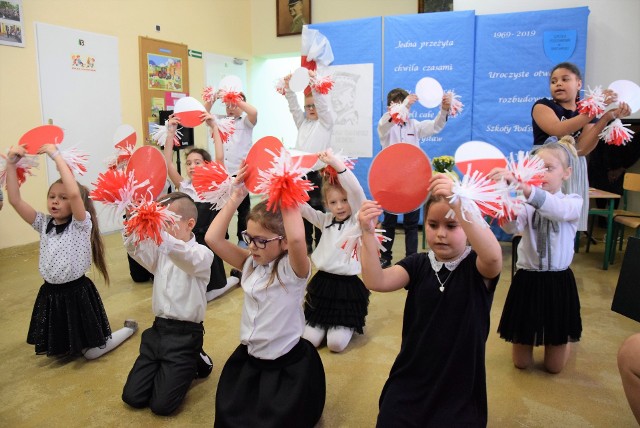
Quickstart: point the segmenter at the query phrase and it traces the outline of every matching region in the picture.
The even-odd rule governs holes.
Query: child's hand
[[[410,94],[405,98],[405,102],[408,109],[409,108],[417,101],[418,101],[418,96],[415,94]]]
[[[453,195],[452,189],[454,184],[452,178],[446,174],[439,173],[432,176],[430,180],[430,184],[429,191],[433,196],[440,196],[449,197]]]
[[[46,154],[53,158],[54,154],[58,152],[58,146],[54,144],[43,144],[38,151],[38,154]]]
[[[444,112],[448,113],[450,109],[451,106],[452,96],[451,94],[447,94],[445,93],[442,98],[441,106],[441,110]]]
[[[494,168],[488,173],[487,178],[496,182],[502,179],[504,180],[509,184],[513,183],[516,180],[513,174],[508,170],[504,168]]]
[[[217,123],[215,119],[211,114],[207,112],[203,112],[203,113],[200,117],[200,119],[204,122],[211,128],[215,131],[217,127]]]
[[[175,133],[180,122],[180,121],[179,117],[178,117],[173,114],[171,115],[170,115],[166,125],[169,132],[171,132]]]
[[[614,120],[618,118],[623,118],[629,116],[631,113],[631,109],[628,104],[624,102],[620,102],[618,108],[610,110],[610,111],[606,113],[611,113],[611,120]]]
[[[601,92],[604,96],[604,105],[608,105],[617,101],[618,99],[618,94],[614,91],[610,89],[606,89]]]
[[[7,157],[8,162],[14,164],[18,162],[21,158],[27,155],[26,149],[22,146],[12,146],[9,150]]]
[[[378,218],[383,212],[381,206],[375,201],[365,200],[361,206],[358,215],[358,219],[362,231],[368,233],[375,234],[375,228]]]
[[[292,76],[291,72],[290,74],[289,74],[283,78],[285,85],[285,89],[289,90],[290,89],[289,84],[290,80]]]
[[[331,166],[335,169],[336,167],[335,162],[336,164],[337,160],[333,154],[332,150],[328,148],[328,150],[321,152],[318,153],[318,157],[320,161],[324,162],[326,164]]]

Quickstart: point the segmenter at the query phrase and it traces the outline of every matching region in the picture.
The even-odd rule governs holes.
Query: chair
[[[620,239],[619,248],[621,252],[623,244],[625,227],[635,229],[635,236],[640,238],[640,211],[628,211],[628,198],[630,192],[636,192],[640,194],[640,173],[626,173],[624,177],[623,188],[622,205],[623,209],[619,210],[615,210],[613,219],[614,223],[612,246],[610,256],[610,262],[613,263],[615,255],[616,245],[617,240]]]

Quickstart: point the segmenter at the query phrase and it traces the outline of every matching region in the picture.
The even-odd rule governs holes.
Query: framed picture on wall
[[[418,0],[418,13],[439,12],[453,11],[453,0]]]
[[[23,21],[24,21],[23,17],[22,0],[6,0],[4,1],[0,1],[0,44],[9,46],[24,47],[23,30],[24,26]]]
[[[301,34],[303,25],[310,24],[311,22],[311,0],[276,0],[277,32],[277,37]]]

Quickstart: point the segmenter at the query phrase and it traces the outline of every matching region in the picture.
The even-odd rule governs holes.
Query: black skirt
[[[93,282],[87,276],[83,276],[78,279],[64,284],[51,284],[46,282],[41,286],[34,305],[26,343],[34,345],[36,354],[45,354],[49,356],[80,355],[85,348],[104,347],[107,339],[111,337],[111,330],[101,298]]]
[[[226,363],[221,373],[216,394],[215,427],[259,427],[263,428],[298,427],[313,427],[321,417],[325,402],[326,394],[325,374],[321,359],[315,347],[305,339],[300,339],[299,343],[288,353],[274,360],[263,360],[250,356],[245,345],[239,345]]]
[[[507,296],[498,329],[500,336],[507,341],[516,344],[531,345],[535,346],[548,345],[557,346],[580,340],[582,329],[578,291],[573,273],[570,268],[563,271],[529,271],[520,269],[515,274]]]
[[[340,326],[354,329],[358,333],[362,335],[368,308],[370,292],[365,286],[359,277],[355,275],[351,276],[333,274],[322,271],[318,271],[308,284],[304,307],[305,316],[307,324],[313,327],[327,329],[333,327]]]

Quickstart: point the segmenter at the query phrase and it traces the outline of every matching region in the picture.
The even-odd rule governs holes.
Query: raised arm
[[[6,185],[7,191],[7,197],[9,202],[14,208],[20,217],[29,224],[33,224],[36,217],[36,213],[35,209],[21,198],[17,173],[17,162],[26,155],[26,150],[20,146],[15,146],[10,149],[8,154],[7,161]]]
[[[239,101],[238,106],[241,110],[245,112],[246,115],[248,120],[253,124],[251,125],[256,125],[257,121],[258,112],[256,108],[252,105],[248,103],[245,101]]]
[[[237,269],[242,270],[245,261],[251,254],[249,250],[241,248],[226,239],[227,230],[232,218],[238,207],[248,193],[247,189],[243,185],[234,189],[234,191],[230,199],[216,216],[210,225],[205,235],[205,242],[213,251],[218,256],[226,262]],[[243,166],[238,172],[235,180],[236,184],[243,183],[246,175],[247,166]]]
[[[210,128],[212,137],[214,141],[214,155],[215,161],[219,163],[224,165],[224,151],[223,146],[222,139],[219,132],[216,119],[209,113],[206,112],[202,114],[201,118],[206,125]]]
[[[485,278],[490,279],[494,278],[499,275],[502,269],[502,249],[491,229],[485,225],[467,221],[463,219],[459,199],[456,202],[450,205],[454,212],[472,247],[477,254],[476,265],[480,274]],[[445,174],[435,174],[430,181],[430,193],[435,196],[443,196],[448,197],[452,196],[452,191],[453,183],[450,177]]]
[[[361,255],[362,277],[364,283],[367,288],[374,291],[387,292],[398,290],[406,286],[409,282],[409,276],[405,269],[400,266],[395,265],[383,270],[381,267],[378,250],[378,241],[375,235],[375,225],[378,218],[383,212],[381,206],[374,201],[366,200],[359,209],[358,218],[362,232],[362,248]]]
[[[283,209],[281,209],[286,236],[289,258],[290,263],[295,274],[300,278],[305,278],[308,276],[311,266],[306,250],[306,244],[304,224],[299,207]]]
[[[41,147],[39,151],[40,155],[46,153],[55,163],[63,184],[68,201],[69,199],[73,218],[79,221],[84,221],[86,217],[86,209],[81,195],[79,186],[72,172],[60,154],[56,145],[52,144],[46,144]]]
[[[176,188],[180,189],[180,184],[183,180],[182,176],[178,172],[176,167],[173,162],[174,145],[173,141],[176,134],[179,122],[179,118],[171,114],[167,123],[167,138],[163,150],[169,178]]]

